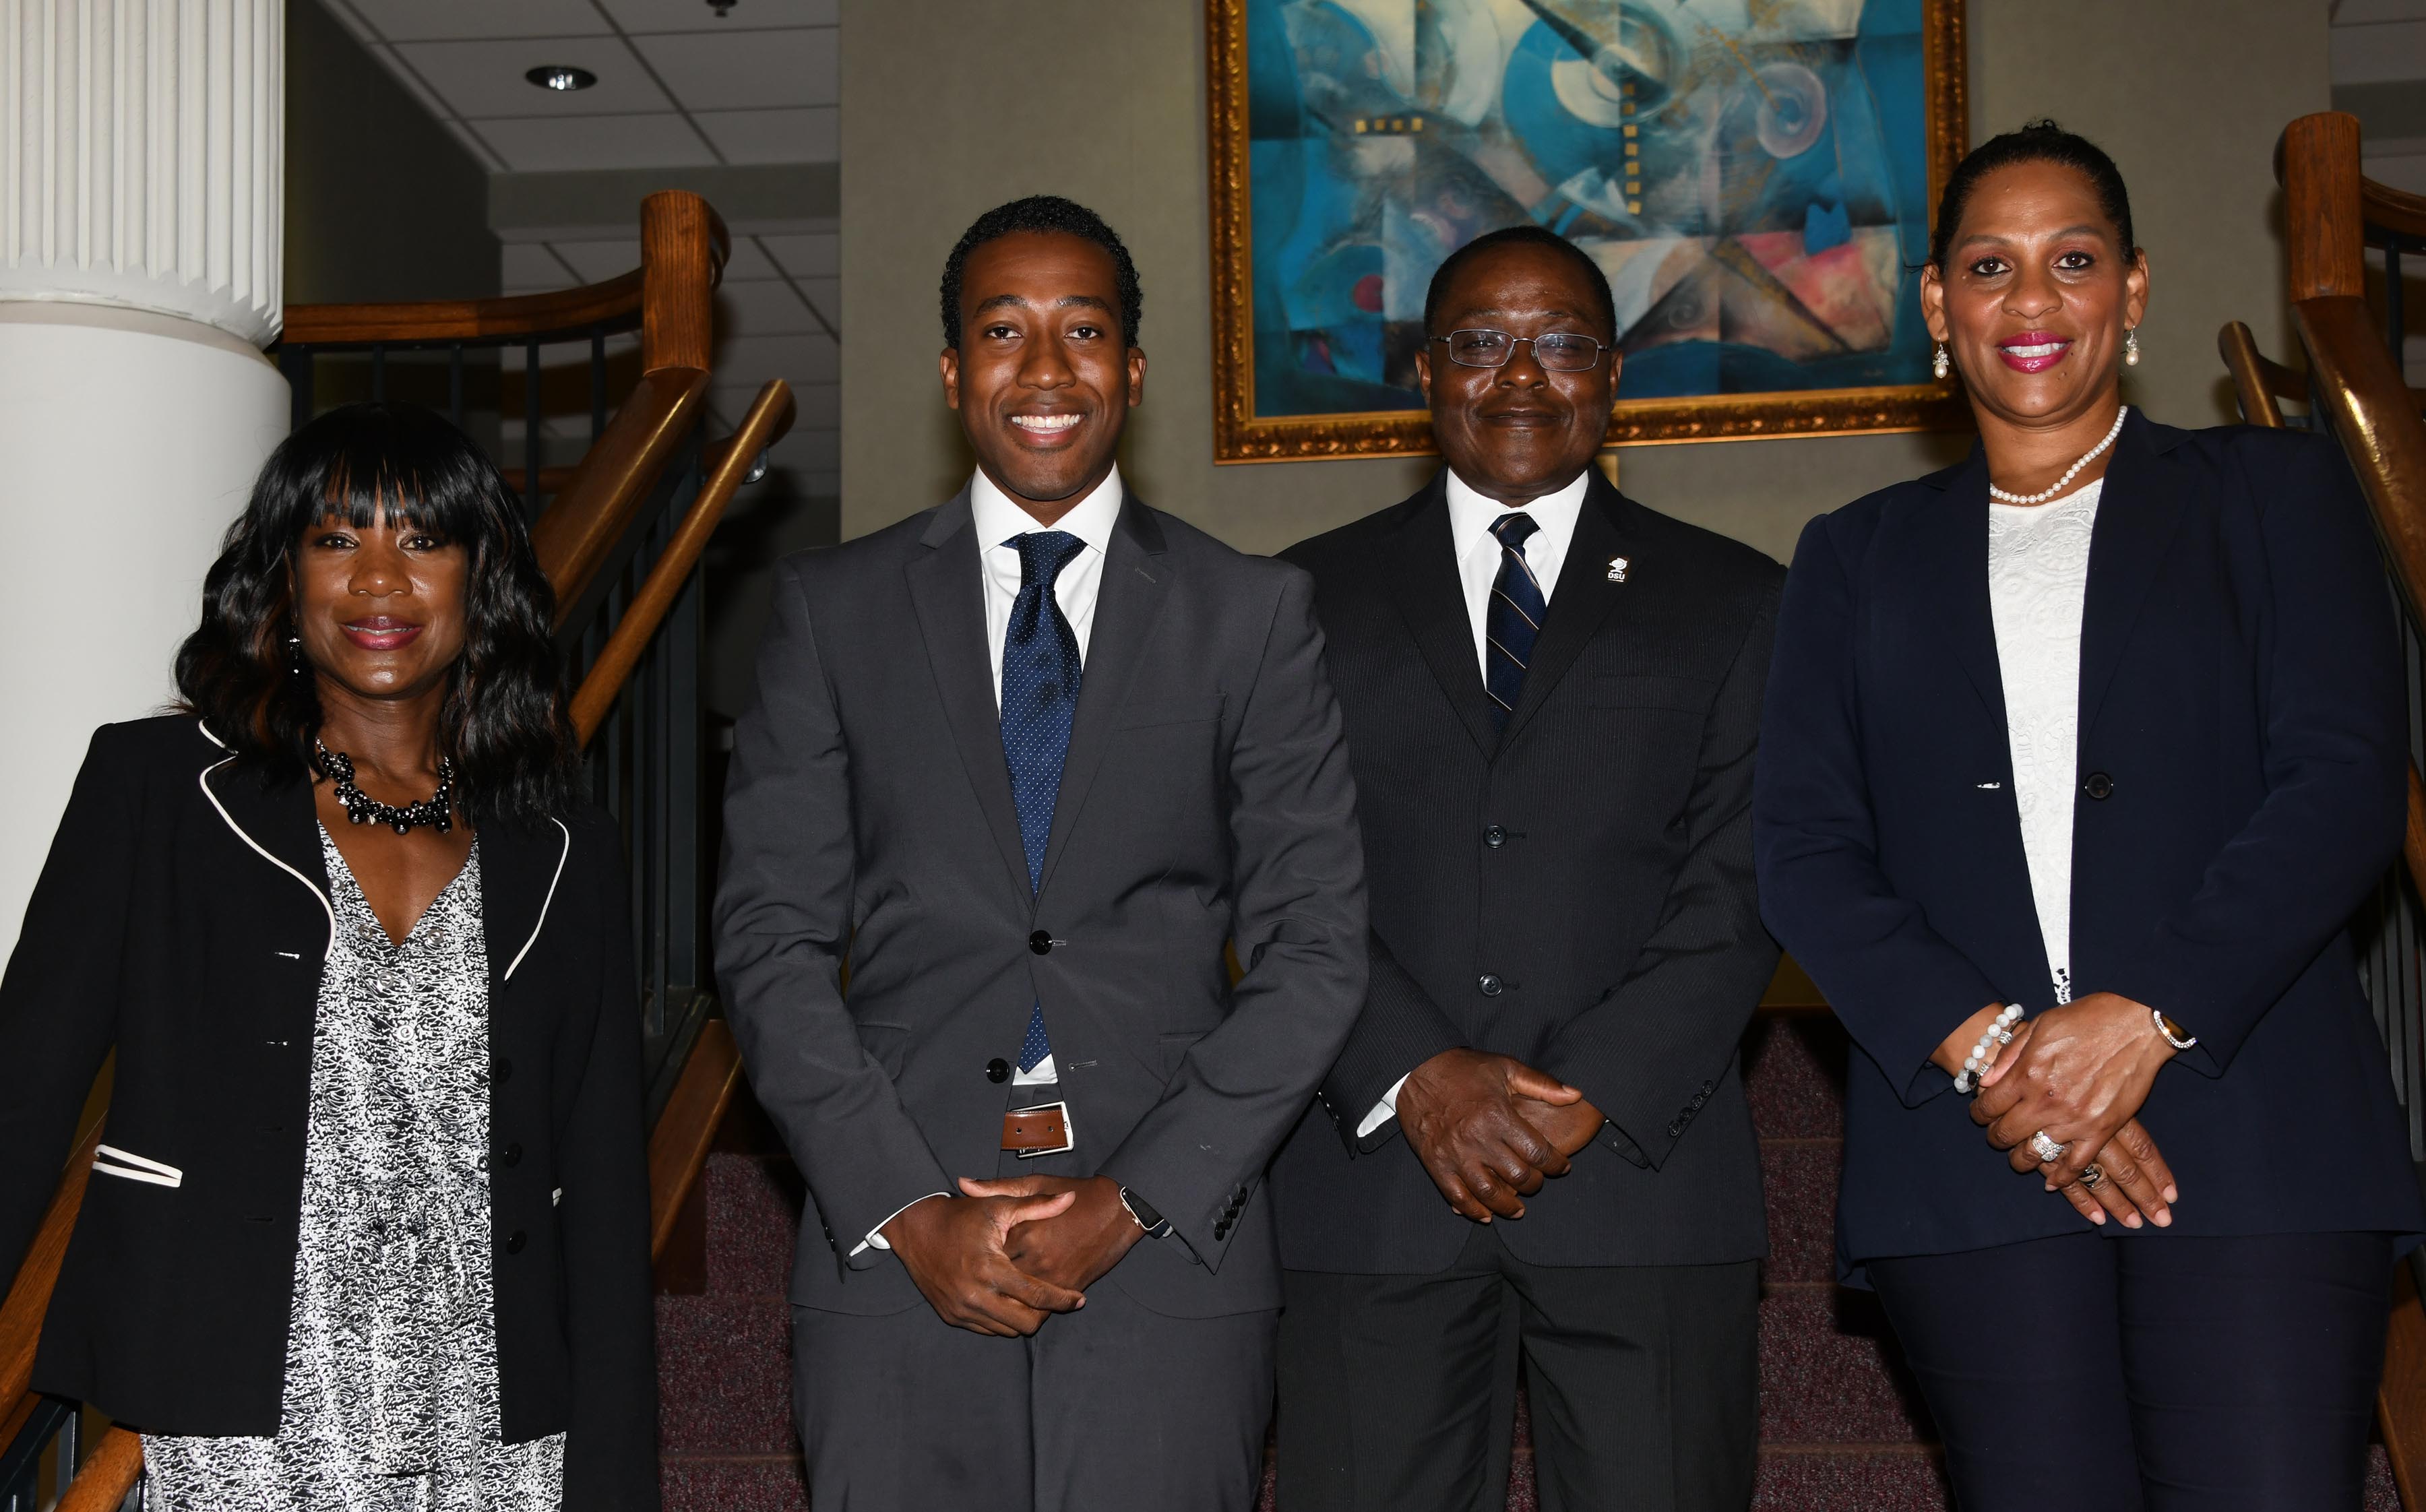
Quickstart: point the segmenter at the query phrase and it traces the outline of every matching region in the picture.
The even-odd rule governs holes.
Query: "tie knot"
[[[1489,528],[1503,547],[1508,550],[1521,552],[1526,542],[1541,527],[1530,516],[1521,511],[1511,511],[1493,522]]]
[[[1074,535],[1057,529],[1021,534],[1006,543],[1017,551],[1022,560],[1022,588],[1039,586],[1052,587],[1059,572],[1083,550],[1084,542]]]

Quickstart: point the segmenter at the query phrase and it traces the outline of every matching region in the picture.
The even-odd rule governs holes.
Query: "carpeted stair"
[[[1746,1039],[1746,1080],[1762,1145],[1772,1248],[1761,1307],[1762,1445],[1755,1506],[1761,1512],[1941,1512],[1949,1505],[1933,1435],[1874,1300],[1834,1285],[1832,1214],[1839,1162],[1845,1037],[1826,1013],[1764,1013]],[[798,1177],[753,1107],[734,1116],[704,1175],[704,1261],[688,1282],[704,1290],[657,1299],[666,1512],[797,1512],[807,1505],[789,1411],[789,1316],[784,1295],[802,1194]],[[1520,1397],[1509,1512],[1536,1512],[1528,1426]],[[2382,1449],[2374,1451],[2367,1512],[2400,1512]],[[1264,1505],[1271,1507],[1269,1467]]]

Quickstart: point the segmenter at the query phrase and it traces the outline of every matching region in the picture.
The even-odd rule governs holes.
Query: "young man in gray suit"
[[[868,1509],[1248,1508],[1270,1414],[1280,1270],[1262,1172],[1345,1041],[1367,973],[1362,861],[1347,760],[1304,572],[1232,551],[1124,492],[1114,451],[1144,377],[1137,276],[1122,243],[1091,211],[1038,197],[981,216],[950,254],[943,282],[943,386],[978,462],[968,488],[950,501],[861,539],[781,563],[753,704],[736,729],[717,917],[717,969],[757,1097],[783,1132],[811,1194],[794,1278],[796,1403],[815,1506]],[[1232,985],[1223,942],[1245,969]]]

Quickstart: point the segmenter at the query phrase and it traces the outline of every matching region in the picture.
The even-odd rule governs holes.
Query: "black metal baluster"
[[[607,404],[607,378],[605,327],[601,324],[591,328],[590,364],[590,391],[591,406],[590,442],[595,444],[606,426]]]
[[[283,345],[280,350],[279,364],[290,386],[290,429],[299,429],[310,421],[314,413],[315,349],[307,346]]]
[[[451,344],[449,362],[449,421],[460,429],[464,422],[464,344],[459,341]]]
[[[526,511],[534,521],[542,510],[540,480],[542,449],[540,435],[542,414],[541,388],[541,343],[534,337],[526,345]]]
[[[700,947],[703,701],[701,685],[704,641],[703,569],[693,566],[663,633],[669,666],[669,796],[667,913],[669,925],[666,968],[669,979],[694,993],[705,980]]]

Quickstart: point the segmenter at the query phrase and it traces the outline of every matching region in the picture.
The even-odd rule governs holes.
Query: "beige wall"
[[[1144,284],[1148,392],[1124,444],[1124,464],[1138,492],[1246,550],[1268,552],[1398,500],[1429,474],[1430,458],[1218,466],[1212,464],[1203,9],[1190,0],[1068,0],[1011,14],[973,0],[842,0],[843,536],[858,535],[941,500],[960,485],[970,466],[936,385],[937,283],[943,258],[966,223],[989,205],[1027,193],[1060,192],[1098,209],[1132,247]],[[1973,140],[2046,113],[2114,153],[2133,191],[2139,237],[2150,249],[2155,289],[2130,394],[2160,420],[2201,426],[2231,417],[2213,335],[2226,318],[2248,319],[2270,353],[2288,351],[2270,152],[2284,121],[2329,105],[2326,0],[1971,0]],[[1787,556],[1804,520],[1872,489],[1957,458],[1967,442],[1949,436],[1879,436],[1630,448],[1622,454],[1623,486],[1641,500]]]

